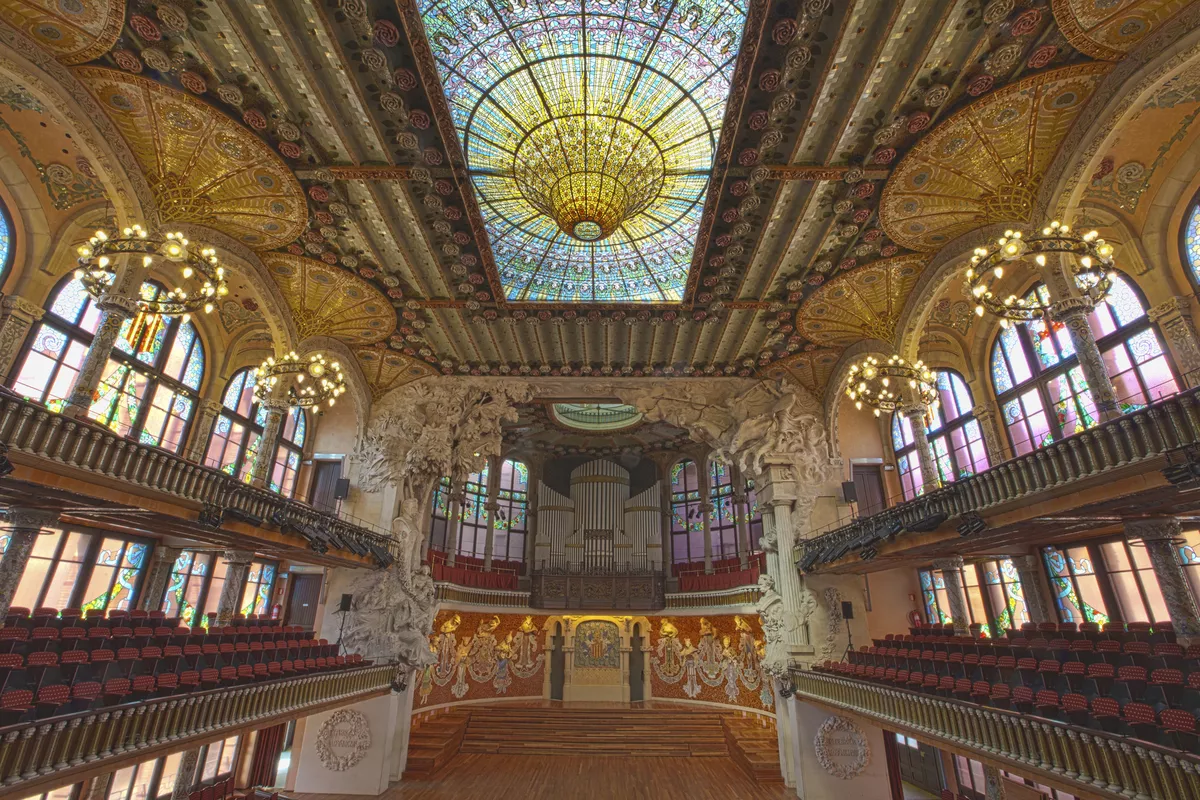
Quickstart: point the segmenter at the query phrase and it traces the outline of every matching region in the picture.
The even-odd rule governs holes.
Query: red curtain
[[[285,736],[287,723],[281,723],[275,726],[259,730],[257,735],[250,778],[249,787],[271,787],[276,783],[279,759],[281,754]]]

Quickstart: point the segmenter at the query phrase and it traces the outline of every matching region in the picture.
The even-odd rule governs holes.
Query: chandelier
[[[909,362],[896,354],[883,362],[873,356],[867,356],[861,362],[850,365],[846,393],[860,411],[864,405],[871,406],[876,417],[884,411],[892,412],[914,401],[933,409],[938,403],[938,394],[935,374],[920,361]]]
[[[268,357],[255,371],[256,385],[253,393],[257,402],[268,406],[274,403],[282,380],[290,383],[286,387],[286,405],[290,407],[316,408],[325,403],[330,407],[334,406],[336,400],[346,389],[343,373],[339,361],[329,361],[324,354],[311,354],[306,362],[293,350],[280,358]]]
[[[208,314],[215,308],[215,299],[228,293],[224,267],[220,266],[215,249],[208,247],[195,247],[179,232],[169,232],[162,236],[152,235],[142,226],[135,224],[118,231],[114,229],[100,229],[77,249],[79,264],[75,274],[90,295],[97,300],[110,288],[116,278],[115,257],[123,255],[134,256],[141,254],[142,267],[149,268],[159,259],[180,265],[181,277],[189,283],[166,289],[150,298],[140,293],[136,300],[137,311],[149,316],[188,314],[202,310]]]
[[[1039,232],[1026,236],[1021,231],[1007,230],[994,245],[976,248],[966,272],[966,290],[975,302],[975,313],[980,316],[986,311],[1001,318],[1001,324],[1006,326],[1009,321],[1030,321],[1044,316],[1049,310],[1049,305],[1042,302],[1036,293],[1028,297],[1019,297],[1013,293],[1001,298],[994,290],[995,284],[1003,278],[1006,263],[1024,261],[1030,254],[1039,267],[1047,266],[1047,254],[1060,254],[1084,299],[1093,306],[1105,299],[1113,283],[1112,271],[1114,248],[1093,230],[1081,235],[1071,230],[1068,225],[1053,221]]]
[[[666,169],[662,152],[646,132],[619,117],[589,112],[570,116],[554,118],[533,129],[514,152],[513,173],[518,189],[529,204],[553,220],[564,233],[581,242],[596,242],[607,238],[623,223],[647,208],[663,191]]]

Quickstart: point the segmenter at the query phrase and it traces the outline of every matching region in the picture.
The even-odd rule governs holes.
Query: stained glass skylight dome
[[[622,0],[521,0],[516,3],[481,3],[465,0],[420,0],[420,10],[480,204],[497,269],[509,300],[568,302],[666,302],[682,300],[745,19],[745,0],[702,0],[689,4]]]

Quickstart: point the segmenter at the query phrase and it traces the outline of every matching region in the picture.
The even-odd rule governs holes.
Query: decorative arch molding
[[[838,411],[851,364],[856,362],[869,355],[873,355],[884,360],[893,354],[892,344],[878,339],[864,339],[845,349],[842,353],[833,369],[823,395],[822,401],[825,411],[826,434],[828,439],[832,458],[841,459],[839,432],[838,426],[839,415]]]
[[[101,183],[108,189],[117,222],[122,225],[137,222],[154,225],[158,222],[157,207],[149,186],[130,148],[92,95],[66,66],[24,34],[5,22],[0,21],[0,73],[8,74],[65,120],[77,135],[77,144],[86,154]]]
[[[1167,266],[1167,276],[1164,281],[1178,295],[1187,295],[1193,292],[1189,265],[1185,262],[1181,247],[1181,233],[1193,200],[1200,191],[1200,139],[1196,139],[1175,161],[1159,194],[1154,198],[1140,238],[1141,246],[1151,264],[1163,264]],[[1160,302],[1166,298],[1150,297],[1152,302]]]
[[[91,204],[76,209],[74,213],[54,231],[50,233],[51,239],[48,247],[40,253],[40,257],[35,261],[30,253],[26,252],[31,258],[23,263],[14,261],[12,290],[7,293],[21,296],[33,302],[42,303],[64,275],[78,267],[76,249],[80,242],[85,240],[108,218],[106,205]]]
[[[9,213],[13,230],[10,245],[12,249],[12,268],[4,282],[11,287],[7,294],[22,294],[24,281],[34,265],[44,263],[54,246],[54,238],[41,199],[21,168],[16,158],[6,150],[0,147],[0,197]]]
[[[366,429],[366,423],[370,416],[371,408],[371,400],[370,387],[359,362],[351,350],[344,342],[328,336],[319,335],[303,340],[295,350],[302,356],[318,351],[333,355],[341,364],[346,377],[347,392],[354,400],[358,412],[356,431],[358,439],[362,437]]]

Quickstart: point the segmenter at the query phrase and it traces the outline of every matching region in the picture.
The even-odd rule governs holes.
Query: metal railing
[[[179,750],[190,740],[212,739],[223,732],[309,714],[335,706],[345,705],[389,692],[397,669],[394,663],[353,668],[165,697],[0,727],[0,795],[16,789],[25,792],[20,797],[75,783],[77,773],[94,769],[99,761],[151,757],[164,749]]]
[[[914,499],[803,541],[803,551],[796,564],[805,572],[835,561],[854,551],[864,551],[906,532],[929,532],[950,518],[960,518],[964,536],[985,526],[977,514],[998,505],[1024,499],[1031,495],[1188,448],[1200,445],[1200,402],[1195,398],[1200,388],[1162,399],[1151,405],[947,485]]]
[[[969,749],[1003,765],[1048,776],[1063,784],[1103,797],[1143,800],[1200,800],[1200,757],[1127,737],[1030,715],[884,686],[869,682],[793,669],[790,674],[796,697],[835,710],[843,710],[870,719],[886,729],[906,732],[937,746]]]
[[[200,506],[199,523],[216,528],[227,518],[257,525],[268,524],[306,539],[311,549],[322,553],[336,547],[389,565],[398,555],[398,545],[390,534],[369,529],[245,483],[221,471],[197,464],[154,446],[136,442],[91,421],[71,419],[14,395],[0,395],[0,444],[6,447],[9,455],[20,454],[165,493]]]

